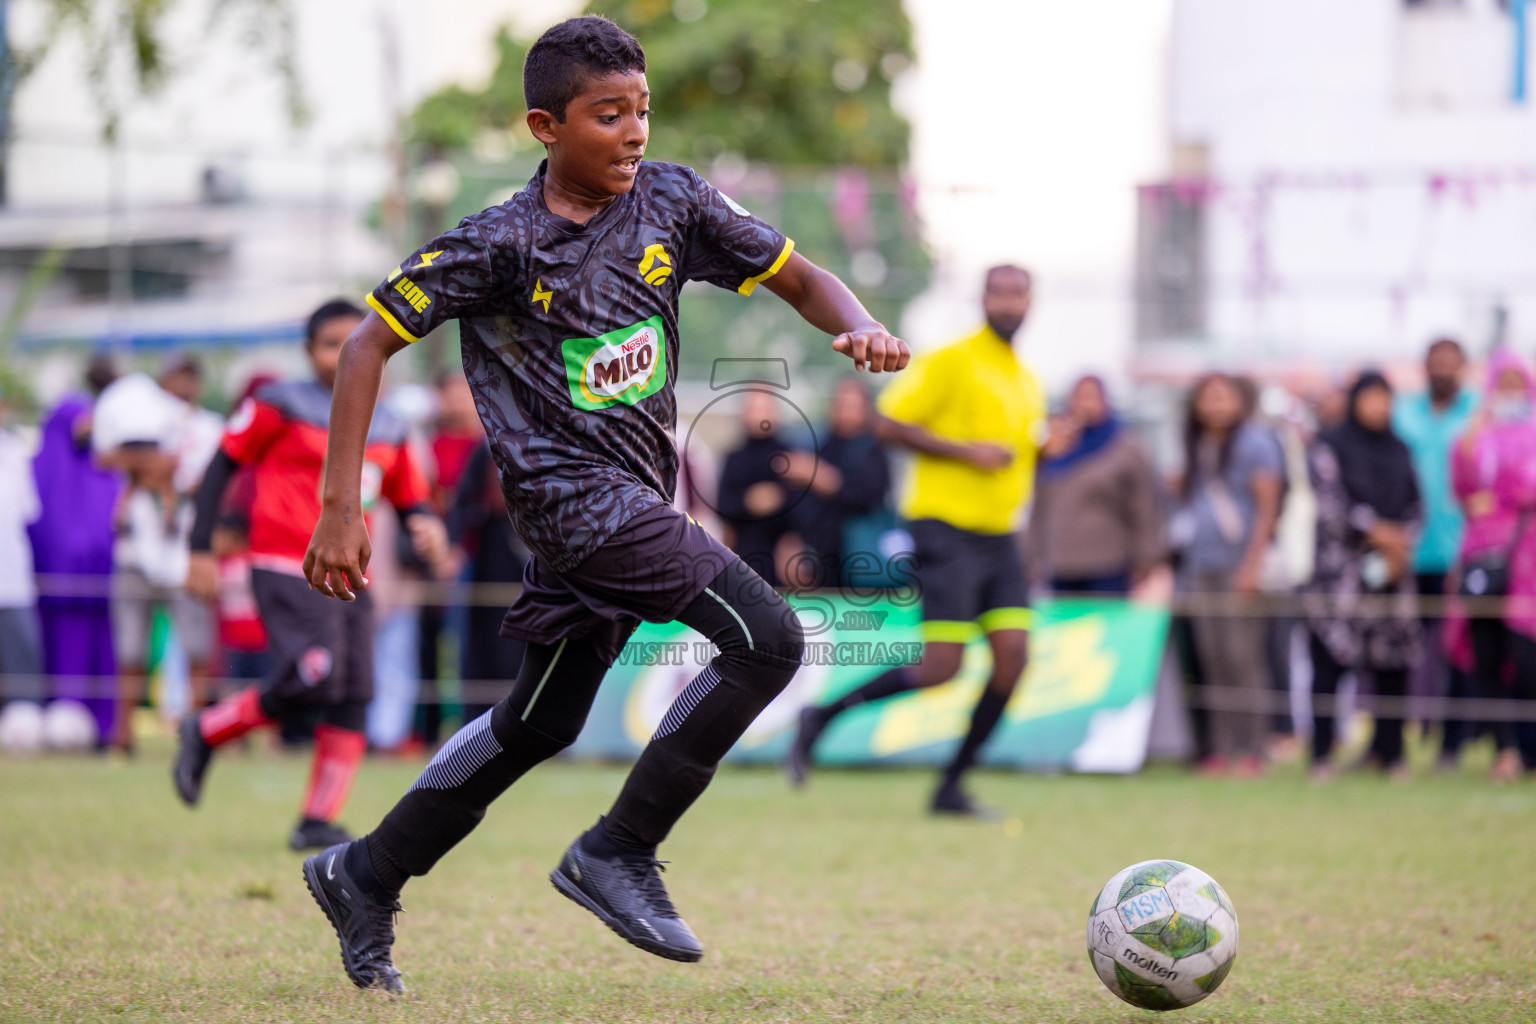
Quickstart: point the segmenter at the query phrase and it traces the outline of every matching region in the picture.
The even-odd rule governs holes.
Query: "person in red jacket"
[[[250,515],[255,496],[254,466],[246,465],[237,471],[225,488],[218,521],[211,539],[211,548],[218,563],[219,591],[216,602],[221,653],[221,674],[226,681],[260,680],[269,673],[267,633],[251,588],[251,560],[249,547]],[[260,373],[251,378],[235,402],[233,408],[238,408],[278,378]]]
[[[360,308],[340,299],[321,306],[309,319],[305,342],[315,378],[269,384],[241,405],[233,416],[198,494],[187,589],[211,601],[218,593],[217,560],[209,548],[224,491],[239,466],[251,466],[256,490],[250,514],[251,587],[268,634],[272,670],[264,680],[183,721],[172,775],[178,795],[189,807],[198,804],[206,771],[216,748],[261,725],[319,710],[322,720],[315,730],[314,760],[299,823],[289,839],[293,850],[321,848],[346,840],[346,833],[335,822],[349,794],[366,747],[365,716],[373,688],[373,616],[370,602],[338,603],[312,591],[302,573],[302,561],[319,507],[320,483],[327,443],[332,387],[343,342],[364,318]],[[397,509],[417,551],[430,564],[443,561],[447,538],[441,522],[428,508],[429,486],[408,444],[406,423],[381,408],[374,414],[365,446],[362,512],[365,518],[381,496]]]

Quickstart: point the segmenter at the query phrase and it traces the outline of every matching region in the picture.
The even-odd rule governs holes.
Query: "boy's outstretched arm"
[[[778,273],[764,281],[764,286],[788,303],[810,324],[834,336],[833,349],[853,359],[855,371],[892,372],[904,369],[910,358],[910,351],[905,342],[889,334],[885,327],[873,318],[843,282],[833,274],[816,266],[797,252],[793,252]]]
[[[349,601],[367,585],[365,574],[371,554],[360,495],[363,455],[386,361],[408,344],[377,313],[371,312],[348,338],[340,354],[330,412],[327,453],[322,483],[322,509],[305,556],[303,568],[311,587],[327,596]]]

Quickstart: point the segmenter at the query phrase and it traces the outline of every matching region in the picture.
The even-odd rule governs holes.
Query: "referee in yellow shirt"
[[[1032,486],[1037,453],[1044,439],[1047,410],[1043,388],[1013,350],[1013,342],[1031,307],[1031,276],[1017,266],[996,266],[987,272],[982,302],[987,324],[971,335],[917,360],[879,397],[881,438],[909,449],[916,455],[902,509],[914,541],[923,614],[924,651],[920,665],[890,669],[828,705],[804,709],[786,767],[795,786],[805,782],[816,740],[835,717],[850,707],[950,681],[959,671],[966,642],[980,630],[990,643],[993,667],[966,734],[930,803],[934,813],[988,816],[963,790],[960,781],[997,725],[1026,665],[1029,618],[1027,584],[1015,541]]]

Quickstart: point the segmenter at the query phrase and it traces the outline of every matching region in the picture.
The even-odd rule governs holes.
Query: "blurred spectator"
[[[94,413],[92,443],[99,459],[124,471],[127,485],[114,516],[115,535],[111,597],[112,632],[119,676],[118,707],[112,746],[123,753],[132,753],[131,711],[142,697],[150,658],[150,640],[156,607],[165,607],[188,659],[191,678],[191,704],[195,708],[206,704],[215,625],[209,608],[184,591],[188,565],[188,540],[194,515],[189,493],[180,488],[201,478],[204,466],[193,464],[203,446],[196,433],[202,426],[186,402],[141,373],[119,378],[101,394]]]
[[[224,428],[224,418],[201,405],[204,386],[202,365],[194,355],[182,352],[169,355],[162,364],[157,381],[162,390],[180,403],[180,417],[171,444],[175,462],[173,488],[182,501],[188,501],[198,490],[205,472],[220,444]],[[250,642],[256,639],[249,627],[254,608],[253,599],[242,605],[241,601],[249,597],[248,586],[244,595],[238,590],[225,589],[211,619],[217,619],[219,623],[206,626],[211,639],[224,636],[223,609],[229,606],[245,625],[250,636],[232,635],[231,640]],[[206,664],[193,659],[191,678],[191,706],[204,706],[216,697],[210,690],[211,648]],[[222,535],[216,552],[221,559],[221,578],[236,584],[241,566],[228,564],[230,535]],[[201,645],[199,641],[182,639],[190,654]],[[259,672],[259,663],[236,665],[247,672]]]
[[[109,353],[99,352],[92,356],[84,374],[84,379],[93,399],[99,395],[120,376],[115,360]]]
[[[718,493],[718,466],[708,444],[683,444],[678,451],[679,466],[673,506],[691,516],[711,535],[724,536],[724,528],[719,520],[715,506]]]
[[[1044,577],[1054,592],[1125,594],[1164,563],[1166,551],[1154,471],[1141,445],[1122,426],[1110,405],[1102,379],[1086,375],[1073,386],[1066,409],[1052,420],[1050,438],[1043,449],[1029,529],[1032,570]]]
[[[468,380],[460,369],[441,371],[436,380],[436,414],[429,439],[430,458],[426,467],[431,488],[431,509],[437,515],[445,520],[466,467],[485,438]],[[434,746],[441,730],[442,705],[438,682],[441,677],[440,657],[445,632],[453,635],[462,632],[462,611],[439,604],[426,604],[421,607],[418,622],[418,654],[419,674],[418,705],[415,714],[418,732],[427,744]],[[463,637],[457,635],[458,646],[462,647]]]
[[[181,403],[181,414],[172,443],[176,466],[173,485],[180,494],[189,495],[195,492],[207,467],[218,448],[223,432],[224,422],[222,417],[201,405],[204,380],[200,363],[192,354],[178,353],[166,358],[157,381],[163,391]]]
[[[1463,525],[1462,514],[1452,490],[1449,474],[1452,446],[1467,430],[1477,406],[1475,392],[1462,386],[1466,362],[1460,343],[1444,337],[1429,346],[1424,364],[1428,390],[1400,396],[1394,405],[1392,429],[1409,447],[1420,488],[1424,511],[1423,527],[1413,551],[1413,570],[1420,578],[1422,592],[1440,594],[1444,592],[1444,577],[1456,560]]]
[[[424,597],[419,585],[427,579],[427,565],[413,550],[409,531],[401,529],[397,516],[376,514],[366,525],[373,548],[367,571],[368,592],[373,603],[371,647],[372,695],[367,704],[364,732],[370,748],[400,753],[409,741],[422,698],[421,689],[420,611]],[[285,716],[283,730],[285,742],[308,742],[299,732],[313,719],[308,714]],[[397,399],[398,390],[379,405],[410,422],[399,410],[411,408]],[[438,709],[435,696],[427,706],[434,714]],[[413,437],[405,445],[414,450],[418,444]],[[423,489],[425,505],[431,489]],[[282,639],[274,637],[275,646],[281,647]]]
[[[464,374],[458,370],[441,372],[436,382],[437,410],[429,442],[432,460],[431,482],[434,508],[442,512],[450,506],[466,468],[477,449],[484,443],[485,435],[475,403],[473,393]]]
[[[725,457],[719,485],[718,508],[726,522],[727,544],[755,571],[774,586],[782,585],[777,569],[782,543],[790,531],[790,498],[805,493],[803,488],[788,489],[780,474],[789,465],[789,447],[778,436],[780,408],[775,395],[756,389],[743,392],[740,414],[745,437],[739,446]]]
[[[113,563],[113,516],[121,489],[119,475],[95,464],[91,451],[92,397],[81,392],[65,397],[45,419],[39,451],[32,463],[41,514],[29,528],[34,568],[41,577],[43,593],[38,602],[45,672],[50,676],[54,697],[77,699],[92,711],[103,743],[114,733],[114,703],[111,686],[116,674],[107,583]],[[107,381],[109,362],[94,360],[92,384]]]
[[[890,470],[887,458],[874,433],[873,403],[862,380],[846,376],[835,385],[829,406],[827,431],[817,440],[817,451],[789,451],[779,474],[791,494],[807,492],[792,512],[792,520],[809,556],[804,562],[812,578],[795,580],[800,585],[832,587],[843,585],[872,586],[877,577],[883,578],[880,532],[895,525],[894,513],[889,509]],[[884,510],[883,523],[871,520],[861,536],[849,537],[850,528],[863,525],[866,517],[877,517]]]
[[[1264,563],[1279,514],[1284,469],[1279,445],[1245,420],[1243,393],[1231,377],[1216,372],[1198,380],[1189,395],[1185,424],[1185,471],[1169,537],[1180,554],[1181,587],[1188,592],[1203,595],[1210,604],[1191,617],[1194,644],[1204,685],[1244,690],[1256,702],[1253,711],[1214,707],[1208,714],[1210,752],[1201,765],[1206,772],[1219,775],[1233,765],[1245,776],[1262,772],[1267,716],[1256,706],[1270,686],[1265,623],[1246,598],[1259,590]]]
[[[1250,429],[1266,443],[1271,444],[1280,473],[1279,510],[1272,538],[1265,551],[1259,576],[1259,590],[1266,594],[1291,594],[1295,582],[1288,574],[1282,541],[1291,489],[1291,462],[1282,431],[1271,423],[1263,407],[1263,394],[1256,380],[1246,375],[1238,375],[1232,378],[1242,397],[1243,415]],[[1291,642],[1296,623],[1290,616],[1272,612],[1265,615],[1263,625],[1266,671],[1272,694],[1289,691]],[[1294,751],[1294,726],[1287,715],[1271,715],[1265,728],[1267,750]],[[1305,450],[1301,454],[1301,463],[1305,465]]]
[[[1393,431],[1404,440],[1412,455],[1424,506],[1424,525],[1413,552],[1413,569],[1419,595],[1439,599],[1447,593],[1447,574],[1455,562],[1463,528],[1462,512],[1451,487],[1450,468],[1453,444],[1467,429],[1477,405],[1475,392],[1462,386],[1466,363],[1462,346],[1451,338],[1441,338],[1429,345],[1424,362],[1428,390],[1398,397],[1393,410]],[[1463,697],[1471,695],[1469,675],[1446,662],[1440,639],[1439,615],[1422,615],[1425,628],[1425,655],[1417,667],[1410,690],[1421,695]],[[1446,719],[1442,734],[1442,758],[1453,762],[1467,734],[1467,724],[1454,718]]]
[[[1514,354],[1501,350],[1491,359],[1487,403],[1452,452],[1451,482],[1466,511],[1466,530],[1460,553],[1459,591],[1474,598],[1510,597],[1520,599],[1507,605],[1502,619],[1481,616],[1451,624],[1453,631],[1469,634],[1474,678],[1472,697],[1536,699],[1536,576],[1536,532],[1530,521],[1536,505],[1536,416],[1533,412],[1533,382],[1529,368]],[[1493,729],[1499,754],[1492,774],[1497,781],[1513,781],[1524,768],[1536,768],[1536,724],[1499,722]]]
[[[471,584],[511,584],[520,581],[530,554],[513,528],[489,446],[482,439],[462,475],[448,518],[449,535],[465,554],[468,579]],[[524,642],[499,635],[504,615],[503,605],[478,600],[466,609],[461,672],[466,684],[493,681],[508,688],[520,668],[524,652]],[[483,713],[507,691],[490,692],[482,685],[471,690],[467,684],[464,697],[464,715],[466,722]],[[422,737],[429,743],[435,743],[435,738]]]
[[[1411,571],[1411,549],[1422,518],[1422,503],[1408,447],[1391,430],[1392,390],[1383,375],[1369,370],[1361,374],[1349,392],[1345,421],[1320,434],[1310,453],[1311,477],[1318,507],[1316,568],[1305,601],[1310,629],[1314,694],[1335,695],[1340,678],[1349,670],[1370,676],[1379,697],[1402,698],[1406,693],[1407,669],[1418,658],[1421,628],[1416,613],[1415,586]],[[1396,777],[1405,773],[1402,715],[1394,711],[1377,714],[1371,756]],[[1336,717],[1331,710],[1314,712],[1313,774],[1322,781],[1335,773],[1331,760]]]
[[[5,426],[5,394],[0,391],[0,701],[22,697],[35,700],[45,697],[39,680],[42,670],[33,563],[27,530],[37,520],[41,510],[26,444]]]
[[[1308,479],[1307,453],[1315,431],[1311,412],[1300,398],[1281,385],[1271,384],[1261,392],[1259,404],[1260,426],[1277,440],[1283,459],[1281,510],[1262,585],[1265,592],[1291,597],[1299,584],[1312,579],[1315,548],[1316,510]],[[1267,633],[1268,658],[1273,691],[1279,699],[1271,723],[1273,733],[1268,747],[1272,758],[1287,763],[1301,759],[1302,749],[1301,733],[1308,731],[1306,713],[1310,691],[1310,660],[1307,654],[1307,632],[1305,624],[1286,599],[1271,617]]]
[[[1343,386],[1328,386],[1313,396],[1313,410],[1317,428],[1319,433],[1335,427],[1345,420],[1347,413],[1348,392]]]

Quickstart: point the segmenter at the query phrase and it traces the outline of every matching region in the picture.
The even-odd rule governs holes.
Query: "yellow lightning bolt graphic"
[[[549,307],[553,294],[551,290],[544,289],[542,285],[541,279],[536,279],[535,286],[532,297],[531,302],[535,304],[542,303],[545,313],[549,313]]]
[[[435,258],[443,254],[443,249],[435,252],[420,254],[420,263],[413,265],[412,269],[416,269],[430,266]]]

